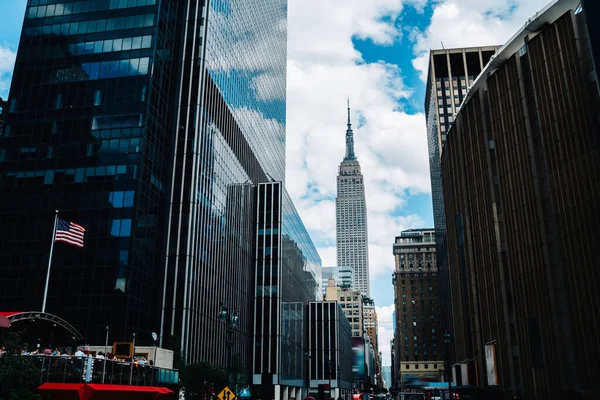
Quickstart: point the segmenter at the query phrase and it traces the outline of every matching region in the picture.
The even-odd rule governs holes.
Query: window
[[[17,111],[17,100],[14,98],[12,98],[9,103],[9,113],[13,113]]]
[[[132,219],[116,219],[112,221],[111,232],[111,236],[122,237],[127,237],[131,235],[131,231]]]
[[[56,96],[55,101],[55,109],[62,109],[63,107],[64,100],[63,99],[63,95],[60,93],[59,92]]]
[[[101,105],[102,101],[102,91],[99,89],[95,91],[94,96],[94,106],[98,106]]]

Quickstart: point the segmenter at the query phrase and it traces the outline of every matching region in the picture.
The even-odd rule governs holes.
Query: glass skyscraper
[[[81,250],[56,244],[46,312],[58,315],[80,329],[88,343],[104,343],[105,325],[111,325],[111,340],[128,340],[135,331],[137,343],[149,343],[153,331],[158,333],[161,346],[180,349],[188,362],[206,361],[226,366],[225,328],[216,321],[222,306],[239,311],[240,325],[234,334],[232,352],[237,364],[250,375],[253,365],[255,299],[258,295],[256,276],[259,240],[265,235],[256,227],[262,211],[261,186],[279,184],[280,195],[275,202],[281,214],[279,283],[260,293],[283,293],[273,299],[277,304],[301,302],[318,299],[321,267],[317,252],[285,190],[285,136],[287,8],[286,0],[253,1],[61,0],[29,0],[7,108],[6,123],[0,145],[0,282],[4,294],[0,300],[0,310],[38,310],[41,306],[54,212],[87,228],[85,247]],[[298,322],[294,306],[283,306],[270,322],[277,324]],[[294,368],[269,372],[293,380],[302,378],[303,371]],[[281,346],[282,327],[274,343]]]

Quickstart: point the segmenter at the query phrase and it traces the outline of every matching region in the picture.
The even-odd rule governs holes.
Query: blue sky
[[[335,266],[335,191],[337,168],[343,157],[346,116],[346,97],[350,97],[355,135],[355,149],[365,180],[368,214],[371,293],[378,307],[380,349],[384,354],[384,365],[389,365],[389,341],[392,336],[393,289],[391,279],[394,263],[392,245],[395,236],[405,229],[433,226],[423,105],[428,49],[441,47],[443,41],[445,48],[502,44],[532,15],[550,0],[368,0],[289,0],[288,25],[287,114],[287,144],[286,185],[322,257],[324,266]],[[1,0],[0,7],[0,96],[6,98],[22,24],[26,0]]]

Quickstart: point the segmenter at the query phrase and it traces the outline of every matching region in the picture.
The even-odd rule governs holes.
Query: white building
[[[354,289],[359,291],[366,296],[370,296],[369,285],[367,218],[364,184],[364,180],[361,171],[360,165],[354,153],[353,133],[350,120],[350,109],[348,104],[348,121],[346,135],[346,151],[345,156],[339,167],[337,180],[336,215],[336,231],[337,265],[342,266],[348,266],[354,269]]]

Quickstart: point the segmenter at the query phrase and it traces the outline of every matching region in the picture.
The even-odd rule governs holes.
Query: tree
[[[9,333],[6,342],[6,351],[0,358],[0,400],[33,400],[38,398],[36,391],[39,384],[40,372],[36,366],[32,364],[28,358],[20,356],[19,336],[15,333]]]
[[[226,374],[223,369],[215,366],[207,362],[202,362],[195,364],[189,364],[182,369],[180,375],[181,386],[184,391],[186,399],[204,399],[208,398],[213,394],[217,394],[216,391],[220,390],[226,386],[227,382]]]

